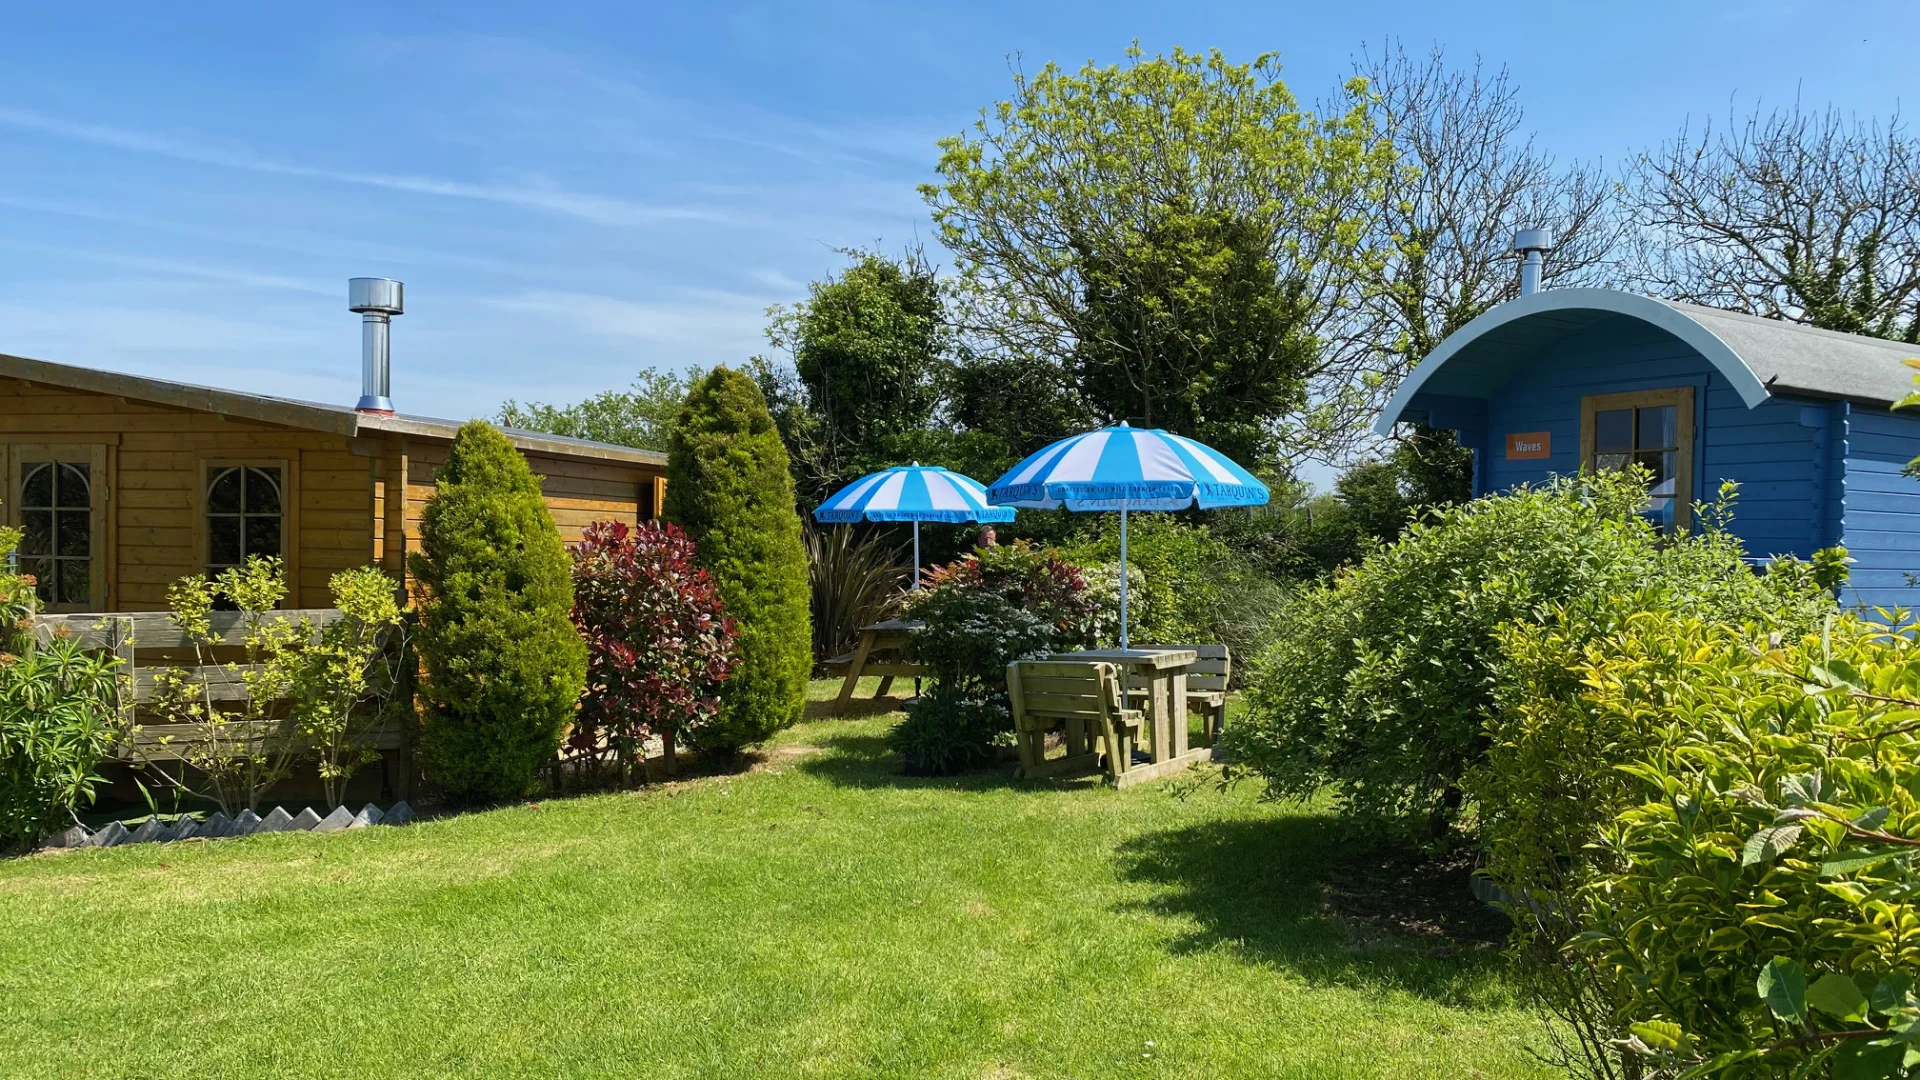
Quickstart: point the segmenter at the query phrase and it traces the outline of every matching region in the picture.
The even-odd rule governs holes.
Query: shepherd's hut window
[[[1692,386],[1591,396],[1582,399],[1582,467],[1595,471],[1620,470],[1636,464],[1650,473],[1648,501],[1642,512],[1666,535],[1689,531],[1693,470],[1694,392]]]

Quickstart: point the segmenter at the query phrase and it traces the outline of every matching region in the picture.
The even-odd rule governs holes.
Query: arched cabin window
[[[210,576],[243,563],[250,556],[284,556],[285,476],[281,466],[221,465],[207,467],[204,497],[206,538],[205,569]]]

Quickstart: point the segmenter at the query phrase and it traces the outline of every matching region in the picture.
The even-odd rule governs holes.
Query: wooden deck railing
[[[175,626],[167,612],[47,614],[35,618],[34,634],[46,642],[57,636],[70,637],[85,648],[110,652],[121,658],[122,696],[119,706],[128,720],[136,719],[142,706],[151,700],[159,667],[187,668],[193,681],[205,687],[208,700],[214,703],[246,701],[250,692],[243,676],[245,665],[238,662],[248,629],[244,613],[215,611],[210,618],[214,641],[207,649],[234,656],[236,662],[201,664],[195,641]],[[124,759],[177,760],[182,748],[195,744],[203,724],[142,724],[136,728],[131,743],[117,748],[116,754]],[[295,623],[307,620],[315,631],[343,617],[338,609],[286,609],[267,613],[266,619]],[[370,747],[377,750],[399,750],[407,748],[407,724],[390,722],[367,733]]]

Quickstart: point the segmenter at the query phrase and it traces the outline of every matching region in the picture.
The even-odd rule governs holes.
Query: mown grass
[[[1116,793],[1082,781],[1028,786],[998,774],[939,780],[904,779],[884,749],[885,716],[811,722],[781,736],[754,770],[638,791],[552,801],[425,821],[411,828],[40,855],[0,866],[0,1077],[1213,1077],[1388,1078],[1547,1075],[1526,1053],[1533,1020],[1508,998],[1492,948],[1440,934],[1419,919],[1341,901],[1384,879],[1342,849],[1323,812],[1258,803],[1253,791],[1177,782]]]

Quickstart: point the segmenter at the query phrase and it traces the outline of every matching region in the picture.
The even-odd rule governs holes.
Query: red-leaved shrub
[[[717,692],[738,661],[735,626],[724,614],[719,592],[709,574],[697,565],[695,543],[676,526],[645,523],[636,528],[611,520],[587,525],[581,542],[573,547],[575,596],[572,618],[589,645],[588,675],[575,742],[607,743],[627,762],[638,761],[644,739],[653,736],[662,740],[667,774],[673,774],[675,747],[681,736],[712,720],[721,710]]]

